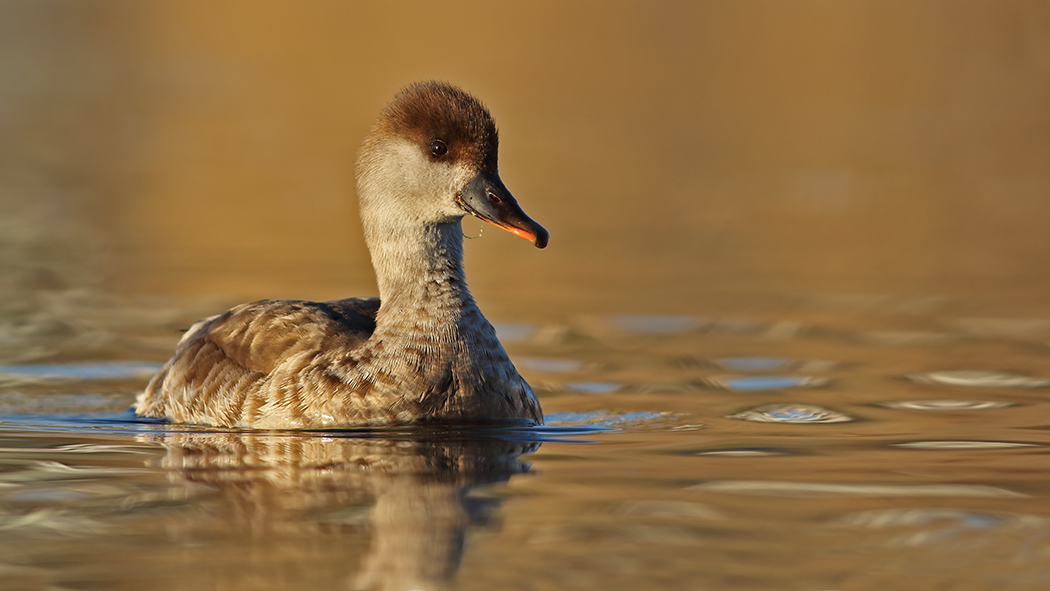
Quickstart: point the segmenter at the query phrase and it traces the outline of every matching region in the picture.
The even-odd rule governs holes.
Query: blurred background
[[[33,313],[43,300],[103,297],[147,307],[199,301],[209,314],[232,302],[268,297],[324,299],[376,293],[357,215],[353,173],[356,151],[377,113],[398,90],[414,80],[441,79],[460,85],[486,102],[501,128],[501,175],[528,214],[551,230],[551,245],[544,251],[491,227],[467,245],[468,278],[483,309],[496,320],[532,320],[583,313],[704,313],[709,306],[760,305],[765,293],[884,294],[977,301],[1002,310],[1048,311],[1050,248],[1050,2],[999,0],[803,0],[440,2],[97,0],[90,2],[0,0],[0,285],[7,314]],[[481,225],[468,219],[465,233],[475,236]]]
[[[369,587],[361,580],[455,574],[462,589],[1044,589],[1050,574],[1047,388],[1050,384],[1050,9],[1048,0],[533,0],[529,2],[292,0],[0,0],[0,477],[0,586],[4,589],[279,589]],[[501,129],[500,175],[527,213],[552,233],[545,250],[491,226],[465,246],[472,291],[524,376],[540,394],[550,424],[611,428],[592,437],[558,436],[527,457],[538,477],[512,478],[521,446],[471,444],[368,438],[167,430],[105,418],[125,410],[192,321],[238,303],[268,297],[320,299],[375,295],[376,285],[358,219],[353,170],[357,151],[380,109],[405,85],[425,78],[454,82],[486,102]],[[477,236],[482,223],[468,218],[464,234]]]

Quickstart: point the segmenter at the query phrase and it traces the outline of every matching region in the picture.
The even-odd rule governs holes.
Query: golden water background
[[[55,212],[29,220],[51,239],[90,269],[94,279],[123,292],[249,299],[268,296],[326,298],[375,292],[356,216],[352,167],[357,149],[375,114],[398,89],[415,80],[434,78],[457,82],[486,101],[501,127],[501,172],[525,208],[553,233],[550,249],[542,252],[490,230],[468,246],[469,275],[480,301],[498,317],[585,311],[689,312],[697,299],[719,292],[783,290],[928,294],[981,293],[1025,298],[1045,292],[1050,226],[1050,8],[1043,2],[532,2],[527,4],[453,3],[97,1],[1,4],[2,200]]]
[[[0,588],[27,589],[779,589],[1043,589],[1050,578],[1050,403],[1050,3],[1007,0],[783,0],[465,2],[0,0]],[[545,251],[491,227],[466,244],[468,279],[477,299],[555,424],[617,428],[543,442],[411,434],[234,433],[111,422],[97,413],[125,409],[147,377],[89,378],[78,361],[163,362],[188,323],[238,302],[267,297],[324,299],[376,293],[357,217],[353,173],[357,149],[379,109],[405,84],[431,77],[459,84],[487,103],[501,128],[501,176],[525,210],[552,233]],[[44,362],[80,378],[38,379],[22,365]],[[771,404],[802,404],[793,421],[763,422],[780,411],[751,412]],[[811,420],[825,410],[854,420],[835,424]]]

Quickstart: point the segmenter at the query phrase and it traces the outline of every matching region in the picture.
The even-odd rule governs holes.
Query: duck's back
[[[338,300],[324,303],[293,300],[264,300],[235,307],[223,314],[206,319],[194,325],[181,340],[175,354],[150,382],[140,399],[136,411],[141,416],[168,417],[176,421],[204,424],[249,426],[255,422],[267,401],[266,397],[253,397],[279,366],[306,366],[321,352],[350,352],[364,344],[375,330],[375,319],[379,306],[379,298]]]

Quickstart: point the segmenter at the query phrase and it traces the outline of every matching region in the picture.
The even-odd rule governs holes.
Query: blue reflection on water
[[[94,362],[84,363],[48,364],[0,365],[0,375],[29,378],[46,379],[97,380],[116,379],[149,378],[161,368],[161,364],[157,363],[136,361],[117,361],[115,362]]]
[[[547,416],[547,425],[431,425],[388,427],[371,427],[317,430],[255,431],[244,429],[231,429],[170,423],[162,419],[138,417],[130,409],[119,413],[63,414],[14,414],[0,416],[0,431],[41,432],[77,434],[134,435],[148,433],[204,433],[208,432],[243,433],[256,432],[294,436],[316,436],[346,438],[421,439],[495,439],[524,442],[588,442],[578,437],[632,428],[663,417],[662,413],[644,412],[617,414],[607,412],[557,413]]]

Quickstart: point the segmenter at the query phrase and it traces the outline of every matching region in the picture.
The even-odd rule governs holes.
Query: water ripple
[[[726,519],[725,515],[713,508],[700,504],[681,501],[639,500],[625,503],[620,507],[619,514],[626,516],[641,516],[653,518],[714,520]]]
[[[937,371],[910,375],[906,377],[917,383],[972,387],[1023,388],[1037,388],[1050,386],[1050,379],[1042,378],[1037,378],[1005,372],[974,370],[956,370],[952,371]]]
[[[928,346],[941,345],[957,341],[959,337],[953,334],[928,332],[906,331],[870,331],[858,335],[860,340],[870,344],[888,346]]]
[[[161,368],[161,364],[156,363],[133,361],[117,361],[112,362],[18,365],[0,365],[0,375],[8,377],[25,378],[47,380],[57,379],[66,380],[100,380],[149,378]]]
[[[955,440],[953,441],[920,441],[892,444],[896,447],[915,449],[950,450],[993,449],[1029,447],[1036,447],[1036,444],[1012,442],[992,441],[981,441]]]
[[[925,525],[935,521],[950,519],[974,528],[983,529],[1011,522],[1034,524],[1045,524],[1047,520],[1042,517],[1014,515],[1004,515],[985,512],[967,511],[956,509],[893,509],[861,512],[847,515],[837,521],[843,525],[876,529]]]
[[[904,410],[941,411],[974,410],[983,410],[1003,408],[1013,406],[1013,402],[977,400],[912,400],[908,401],[896,401],[880,403],[882,407]]]
[[[736,449],[727,449],[690,452],[688,455],[702,456],[727,457],[765,457],[789,455],[786,451],[769,448],[738,448]]]
[[[976,497],[1027,497],[1023,494],[994,486],[961,484],[899,485],[875,483],[846,484],[832,483],[747,480],[725,480],[706,482],[688,487],[688,490],[711,492],[757,495],[784,496],[893,496],[898,497],[921,496]]]
[[[536,325],[523,323],[492,323],[500,342],[521,342],[528,341],[537,333],[538,329]]]
[[[602,411],[592,412],[570,412],[552,413],[545,418],[545,427],[587,427],[610,428],[624,428],[644,426],[650,426],[656,422],[666,421],[670,418],[668,413],[654,412],[639,412],[618,414]]]
[[[771,357],[726,357],[712,360],[715,364],[726,369],[738,371],[770,371],[794,368],[798,365],[797,361],[791,359]]]
[[[776,404],[761,406],[728,416],[727,418],[757,422],[790,423],[836,423],[849,422],[855,420],[854,418],[842,413],[817,406],[794,404]]]
[[[610,323],[620,330],[631,334],[648,335],[662,335],[683,333],[698,328],[701,323],[695,318],[688,316],[662,315],[621,315],[609,317]]]
[[[566,389],[573,392],[589,394],[602,394],[615,392],[621,389],[623,385],[611,382],[589,381],[587,382],[575,382],[563,384]]]
[[[752,391],[807,388],[814,388],[826,386],[831,381],[827,378],[822,377],[802,376],[779,375],[777,376],[729,376],[713,377],[702,380],[703,384],[710,387],[734,391]]]
[[[567,359],[539,358],[530,358],[529,357],[516,359],[515,362],[518,366],[537,372],[552,373],[570,373],[578,370],[583,367],[583,362],[577,360]]]
[[[707,364],[727,370],[734,371],[759,372],[792,370],[815,371],[827,371],[835,368],[840,364],[834,361],[820,360],[808,360],[774,357],[724,357],[707,360]]]

